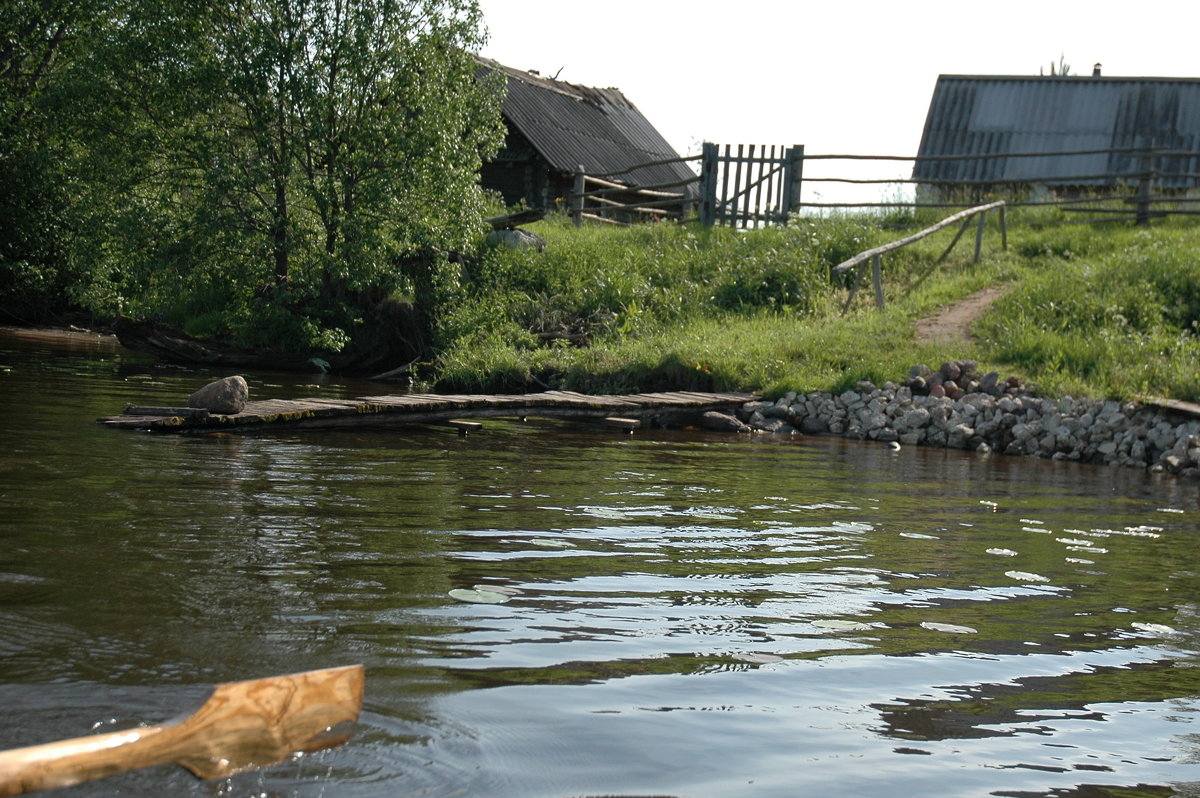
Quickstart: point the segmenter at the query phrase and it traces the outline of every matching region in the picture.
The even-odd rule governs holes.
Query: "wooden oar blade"
[[[278,763],[297,753],[318,751],[344,743],[351,736],[361,710],[365,669],[357,665],[219,685],[202,708],[182,723],[189,735],[180,739],[180,754],[174,760],[202,779],[224,778],[233,774]]]
[[[0,796],[13,796],[37,790],[66,786],[134,769],[177,761],[201,778],[223,778],[238,772],[274,764],[297,752],[311,752],[339,744],[348,739],[361,710],[365,669],[356,665],[220,685],[196,713],[164,724],[61,741],[0,752]]]

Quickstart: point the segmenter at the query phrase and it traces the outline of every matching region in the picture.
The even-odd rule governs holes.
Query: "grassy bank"
[[[1010,213],[1009,250],[1002,253],[995,230],[987,233],[982,263],[970,265],[971,247],[965,241],[944,264],[934,263],[954,234],[948,230],[885,258],[886,312],[876,312],[869,291],[862,291],[848,314],[841,316],[847,283],[829,278],[829,268],[855,253],[906,234],[906,230],[880,228],[877,217],[802,220],[786,228],[745,233],[668,224],[625,229],[592,226],[578,231],[559,217],[530,227],[548,242],[544,252],[493,250],[462,273],[455,298],[438,317],[436,334],[440,356],[424,373],[447,390],[506,391],[560,388],[592,392],[676,389],[742,389],[774,395],[788,391],[839,390],[863,378],[879,382],[902,377],[913,363],[968,357],[1005,374],[1016,373],[1038,384],[1044,392],[1124,398],[1144,393],[1200,400],[1200,227],[1177,221],[1141,231],[1122,226],[1060,225],[1054,216]],[[984,286],[1005,283],[1012,290],[980,320],[970,343],[918,344],[913,331],[916,320]]]

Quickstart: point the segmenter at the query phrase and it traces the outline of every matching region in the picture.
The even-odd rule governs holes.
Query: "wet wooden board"
[[[1200,404],[1193,403],[1180,400],[1162,398],[1146,397],[1140,400],[1142,404],[1155,406],[1175,411],[1196,418],[1200,418]]]
[[[113,428],[188,434],[264,431],[270,429],[329,428],[420,423],[445,423],[450,420],[483,417],[508,417],[589,418],[601,421],[607,418],[619,418],[630,428],[632,422],[644,424],[658,417],[714,410],[732,412],[755,395],[740,393],[663,392],[619,396],[607,395],[596,396],[567,391],[548,391],[543,393],[508,395],[392,394],[345,399],[305,398],[290,400],[273,399],[248,402],[240,414],[206,416],[158,415],[131,413],[97,419],[99,423]],[[130,411],[150,409],[131,405]]]

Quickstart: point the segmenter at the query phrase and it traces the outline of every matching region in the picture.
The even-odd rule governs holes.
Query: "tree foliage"
[[[21,321],[53,313],[64,308],[63,296],[78,278],[65,257],[65,240],[70,234],[67,210],[69,201],[63,164],[70,150],[59,130],[53,102],[54,91],[79,47],[96,5],[86,0],[10,0],[0,5],[0,317]]]
[[[476,232],[484,198],[478,186],[478,165],[501,143],[500,86],[477,78],[473,54],[482,42],[481,16],[473,0],[99,0],[68,71],[54,85],[54,122],[69,133],[75,190],[69,259],[89,277],[75,286],[78,299],[98,311],[164,319],[204,334],[229,336],[247,344],[338,349],[362,330],[365,315],[387,295],[405,286],[404,253],[463,248]],[[54,25],[43,25],[42,39],[53,39]],[[5,110],[16,91],[6,91]]]

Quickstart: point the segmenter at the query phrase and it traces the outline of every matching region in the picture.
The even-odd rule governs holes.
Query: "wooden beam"
[[[970,208],[950,216],[936,224],[907,237],[888,244],[865,251],[845,261],[833,268],[832,274],[840,274],[845,272],[877,255],[881,255],[893,250],[915,242],[945,227],[976,214],[1005,205],[1005,201],[1001,200],[995,202]]]
[[[882,269],[881,265],[882,259],[882,255],[875,255],[872,259],[872,281],[874,289],[876,306],[878,310],[883,310],[885,306],[882,279]]]
[[[679,163],[684,163],[703,159],[701,155],[691,155],[693,156],[678,157],[642,163],[630,167],[623,170],[604,173],[598,173],[597,176],[604,177],[613,177],[629,173],[636,170],[651,167]]]
[[[986,211],[983,211],[978,214],[978,223],[976,235],[973,263],[978,264],[980,260],[982,248],[982,244],[986,220]]]
[[[441,424],[457,429],[460,436],[465,436],[470,432],[478,431],[482,430],[483,424],[479,422],[457,419],[447,419]]]
[[[589,419],[594,423],[611,418],[647,421],[665,410],[723,410],[727,412],[744,402],[754,398],[753,394],[678,392],[625,396],[586,395],[562,390],[533,394],[459,396],[426,394],[408,394],[365,396],[346,400],[314,399],[250,401],[239,414],[188,418],[182,416],[124,415],[99,419],[100,423],[119,429],[141,429],[174,433],[197,434],[220,432],[246,432],[283,427],[325,428],[390,426],[400,424],[452,424],[456,429],[479,430],[478,421],[463,422],[463,418],[525,418],[542,417],[581,420]]]
[[[1193,417],[1200,418],[1200,404],[1193,403],[1181,400],[1155,397],[1141,397],[1139,400],[1142,404],[1154,406],[1178,412]]]
[[[211,414],[207,409],[186,407],[141,406],[130,404],[123,410],[123,415],[130,416],[175,416],[192,419],[201,419],[206,418]]]

